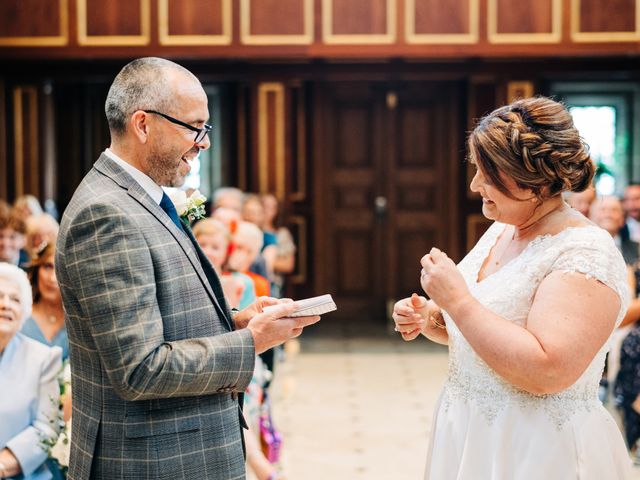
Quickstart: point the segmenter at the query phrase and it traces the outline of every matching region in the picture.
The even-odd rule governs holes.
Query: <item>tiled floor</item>
[[[364,479],[371,480],[422,480],[432,414],[446,373],[447,349],[423,340],[406,343],[383,330],[362,332],[361,325],[327,323],[305,333],[299,341],[288,345],[285,361],[280,363],[272,389],[274,420],[284,437],[281,467],[288,480]],[[640,468],[633,477],[640,480]]]

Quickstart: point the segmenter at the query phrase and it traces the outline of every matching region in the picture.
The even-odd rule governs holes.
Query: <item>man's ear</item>
[[[149,116],[145,112],[141,110],[136,110],[130,118],[129,126],[135,137],[139,142],[143,144],[147,143],[148,139],[149,131],[150,127],[148,123]]]

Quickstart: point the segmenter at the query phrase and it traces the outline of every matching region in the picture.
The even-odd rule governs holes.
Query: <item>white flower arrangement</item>
[[[188,224],[191,222],[205,217],[205,209],[204,204],[207,198],[203,195],[196,188],[188,198],[185,191],[179,190],[169,195],[170,198],[174,204],[177,212],[184,222]]]
[[[55,460],[59,466],[62,474],[65,478],[69,464],[70,451],[71,425],[71,419],[65,423],[63,416],[63,410],[62,399],[65,397],[70,398],[71,394],[71,373],[69,361],[66,360],[58,377],[60,389],[60,399],[56,401],[52,397],[51,401],[57,403],[55,405],[57,413],[55,418],[48,420],[52,425],[60,428],[62,432],[54,438],[41,438],[41,446],[45,451],[50,459]]]

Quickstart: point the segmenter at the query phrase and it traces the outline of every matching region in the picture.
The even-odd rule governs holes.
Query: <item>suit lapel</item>
[[[219,280],[202,251],[196,247],[197,243],[190,231],[187,235],[179,229],[162,209],[134,179],[107,156],[103,153],[94,165],[97,170],[113,179],[118,185],[127,190],[128,194],[139,203],[165,227],[178,243],[192,265],[212,300],[219,315],[229,329],[233,330],[232,324],[227,316],[226,305]],[[204,273],[205,265],[212,270],[211,274]],[[207,261],[202,263],[202,258]]]

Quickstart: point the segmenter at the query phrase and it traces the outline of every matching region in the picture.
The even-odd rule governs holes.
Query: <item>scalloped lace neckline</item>
[[[475,275],[475,284],[478,285],[482,283],[486,280],[498,274],[522,257],[531,249],[549,239],[557,239],[567,232],[580,229],[597,229],[600,228],[593,224],[587,224],[583,226],[569,226],[554,234],[550,233],[540,234],[534,237],[524,248],[521,252],[510,260],[497,270],[486,276],[480,279],[480,272],[485,265],[491,253],[506,230],[509,225],[504,223],[504,228],[493,239],[487,238],[488,249],[485,247],[480,256],[480,262]]]

